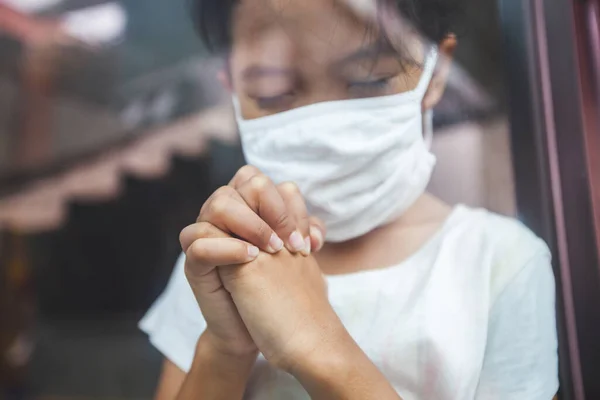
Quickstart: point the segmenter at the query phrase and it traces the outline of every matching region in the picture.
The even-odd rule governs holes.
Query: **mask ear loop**
[[[424,96],[431,82],[438,59],[438,52],[436,48],[432,48],[426,57],[424,70],[420,81],[416,89]],[[427,109],[422,113],[423,125],[423,132],[424,142],[427,150],[431,150],[433,139],[433,109]]]
[[[231,99],[234,112],[236,118],[240,120],[243,119],[241,113],[241,106],[238,98],[236,94],[232,94]]]
[[[427,109],[423,114],[423,130],[424,142],[427,150],[431,150],[433,139],[433,130],[434,132],[433,123],[433,109]]]
[[[438,52],[437,48],[432,48],[425,57],[423,72],[419,82],[415,90],[418,94],[419,92],[421,96],[424,96],[430,84],[434,74],[438,59]]]

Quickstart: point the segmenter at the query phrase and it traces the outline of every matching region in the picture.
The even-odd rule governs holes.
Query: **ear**
[[[229,73],[223,68],[224,69],[220,69],[217,73],[217,78],[218,80],[225,89],[226,90],[230,93],[232,93],[233,92],[232,85]]]
[[[429,86],[423,100],[422,106],[423,110],[427,110],[436,106],[441,99],[445,91],[449,74],[450,72],[455,50],[457,46],[457,40],[455,35],[448,35],[439,45],[439,56],[435,71]]]
[[[232,94],[233,91],[233,87],[232,82],[231,75],[228,63],[226,63],[222,68],[218,70],[217,74],[217,78],[225,90]]]

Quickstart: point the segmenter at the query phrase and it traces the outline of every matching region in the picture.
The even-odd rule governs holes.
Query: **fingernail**
[[[255,259],[259,254],[259,248],[255,246],[248,246],[248,255],[251,260]]]
[[[310,228],[310,235],[317,240],[318,244],[317,249],[316,247],[315,251],[320,251],[324,244],[324,240],[323,235],[320,229],[316,227],[312,226]]]
[[[303,255],[308,256],[311,254],[311,242],[310,237],[307,237],[304,239],[305,245],[304,249],[301,252]]]
[[[298,231],[294,231],[290,236],[289,238],[289,242],[291,246],[293,251],[297,251],[298,252],[304,249],[306,245],[304,240],[301,235]]]
[[[273,233],[270,238],[269,244],[269,248],[268,250],[273,253],[279,252],[283,247],[284,245],[283,241],[279,238],[277,234]]]

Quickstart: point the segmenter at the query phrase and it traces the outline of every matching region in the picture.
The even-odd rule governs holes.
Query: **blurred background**
[[[165,286],[179,251],[178,234],[183,227],[194,221],[204,200],[218,187],[226,183],[244,162],[228,97],[215,80],[221,61],[211,57],[196,37],[185,0],[0,0],[0,398],[65,399],[152,399],[162,358],[137,328],[137,322]],[[599,399],[600,390],[592,377],[600,368],[597,346],[590,337],[599,330],[600,286],[598,256],[600,232],[600,127],[598,123],[600,51],[598,2],[555,0],[544,6],[540,1],[469,0],[465,4],[458,56],[445,97],[435,112],[433,150],[439,161],[429,190],[452,204],[462,203],[521,218],[550,243],[554,251],[559,289],[563,398]]]

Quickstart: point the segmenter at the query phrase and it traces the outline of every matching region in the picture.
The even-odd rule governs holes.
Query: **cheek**
[[[234,47],[229,57],[228,63],[229,71],[229,77],[232,91],[235,93],[238,93],[242,91],[242,71],[249,66],[251,62],[251,58],[246,55],[246,52],[241,49]]]
[[[242,93],[238,95],[240,107],[241,114],[243,119],[253,119],[261,117],[268,115],[269,114],[260,109],[256,106],[256,102],[246,96]]]
[[[244,88],[242,76],[242,71],[249,66],[251,63],[244,49],[234,48],[229,59],[229,71],[228,78],[230,90],[232,95],[236,96],[239,102],[241,114],[244,119],[249,119],[256,118],[260,116],[257,112],[256,108],[246,94]]]
[[[415,68],[401,74],[395,78],[391,82],[391,90],[392,94],[397,94],[402,93],[413,90],[416,88],[420,80],[422,74],[422,70]]]

